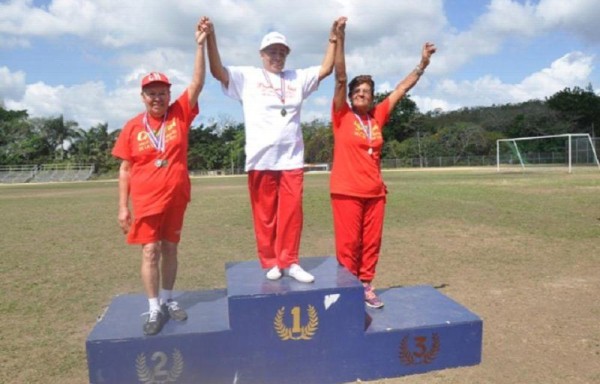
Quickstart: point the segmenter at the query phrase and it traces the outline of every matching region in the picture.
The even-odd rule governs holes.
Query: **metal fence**
[[[497,159],[495,155],[483,156],[436,156],[416,158],[382,159],[381,164],[382,169],[409,168],[427,168],[460,167],[497,166]],[[564,167],[568,166],[568,152],[566,151],[546,152],[532,152],[524,154],[524,162],[530,166],[545,166]],[[589,145],[582,144],[576,147],[572,154],[572,164],[578,166],[595,166],[594,154]],[[234,168],[232,169],[226,169],[210,171],[194,171],[190,173],[193,175],[221,175],[244,174],[243,168]],[[500,156],[500,163],[504,165],[509,165],[520,166],[519,158],[512,153],[507,153]],[[308,172],[325,171],[331,170],[332,164],[322,163],[316,167],[312,164],[307,164],[304,170]],[[596,153],[600,154],[600,138],[594,138],[592,140],[596,149]]]
[[[39,165],[0,166],[0,183],[13,183],[86,180],[92,177],[94,170],[93,165],[77,164],[43,164]],[[440,156],[394,159],[382,159],[381,164],[382,169],[407,168],[475,167],[482,166],[496,166],[496,156]],[[525,163],[531,167],[550,166],[566,167],[568,163],[568,151],[558,152],[539,152],[522,154]],[[589,145],[585,146],[581,145],[572,152],[572,163],[576,166],[595,166],[593,154]],[[245,174],[244,169],[239,167],[210,170],[190,170],[190,176],[220,176]],[[500,156],[501,165],[520,167],[520,161],[512,152]],[[318,164],[307,164],[306,172],[330,171],[332,164],[322,163]],[[593,138],[596,153],[600,154],[600,138]]]
[[[38,169],[38,165],[25,165],[3,166],[0,165],[0,183],[24,183],[28,182],[33,179]]]
[[[42,164],[39,165],[0,166],[0,183],[25,183],[48,182],[73,181],[84,181],[90,179],[94,172],[94,166],[87,164]]]

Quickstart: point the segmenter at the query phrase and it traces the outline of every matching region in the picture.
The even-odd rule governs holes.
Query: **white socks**
[[[168,290],[162,289],[160,291],[160,302],[162,303],[166,303],[170,300],[172,299],[172,290]]]
[[[149,311],[151,312],[155,310],[161,311],[160,310],[160,306],[159,299],[157,298],[150,298],[149,300],[148,298],[149,307]]]

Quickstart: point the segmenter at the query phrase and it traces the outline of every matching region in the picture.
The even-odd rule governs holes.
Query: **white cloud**
[[[512,92],[512,96],[515,100],[522,101],[529,99],[542,99],[568,87],[576,85],[583,88],[587,85],[586,82],[592,70],[592,57],[584,55],[580,52],[574,52],[566,55],[553,62],[549,68],[546,68],[525,78]]]
[[[145,73],[152,70],[165,71],[174,83],[173,94],[181,92],[191,77],[194,48],[193,35],[196,20],[205,12],[214,21],[223,63],[227,65],[260,65],[258,45],[263,34],[276,29],[286,34],[292,47],[287,67],[300,67],[318,64],[322,61],[331,24],[339,16],[348,16],[346,58],[349,77],[367,73],[374,76],[378,92],[390,91],[418,62],[422,43],[432,40],[439,47],[426,74],[410,94],[422,112],[439,108],[449,110],[467,106],[511,103],[549,96],[565,87],[584,86],[598,76],[594,69],[593,47],[600,44],[600,30],[595,19],[600,13],[600,0],[541,0],[537,1],[491,0],[483,13],[468,26],[451,25],[444,11],[452,3],[439,0],[422,0],[416,3],[384,1],[366,3],[362,0],[346,0],[287,2],[271,0],[213,0],[210,5],[194,0],[183,0],[172,3],[161,0],[125,2],[121,0],[55,0],[42,7],[34,0],[10,0],[0,3],[0,48],[3,56],[34,43],[39,45],[66,37],[87,48],[80,50],[96,59],[89,66],[89,78],[55,85],[39,82],[27,84],[26,78],[43,79],[43,74],[31,75],[16,65],[0,67],[0,98],[17,109],[26,109],[34,116],[64,114],[65,118],[76,120],[85,128],[107,120],[111,129],[116,129],[143,108],[139,99],[139,79]],[[481,56],[491,57],[503,63],[505,49],[523,50],[523,61],[537,59],[528,55],[527,46],[538,38],[555,32],[579,42],[583,41],[590,47],[565,48],[552,63],[520,65],[511,61],[503,65],[513,67],[510,83],[491,69],[473,74],[461,72]],[[214,119],[218,116],[241,116],[241,107],[222,94],[220,87],[208,72],[206,86],[200,98],[202,119]],[[332,86],[329,77],[305,104],[303,119],[319,118],[328,119]],[[95,65],[105,72],[112,72],[107,83],[95,76]],[[582,53],[567,53],[575,49],[586,51]],[[59,68],[67,75],[70,68]]]
[[[31,116],[39,116],[59,114],[62,112],[63,108],[61,101],[60,94],[64,92],[64,87],[52,87],[40,82],[28,85],[22,100],[19,102],[7,101],[7,107],[17,109],[27,109]]]
[[[25,81],[26,77],[24,72],[20,71],[15,72],[11,72],[8,67],[0,67],[0,99],[14,99],[21,98],[25,90]]]
[[[410,97],[417,105],[417,106],[421,112],[426,112],[438,110],[443,111],[447,111],[456,110],[464,106],[460,104],[454,104],[447,100],[427,97],[415,96]]]
[[[537,16],[550,28],[563,28],[583,38],[588,42],[597,45],[600,41],[600,29],[598,26],[598,20],[600,13],[600,2],[596,0],[572,0],[568,1],[558,0],[541,0],[537,9]]]
[[[534,8],[528,4],[524,5],[510,0],[492,0],[488,6],[487,11],[477,18],[470,29],[451,34],[442,41],[441,55],[446,68],[451,72],[478,56],[495,54],[501,50],[505,42],[512,37],[522,38],[534,36],[538,31],[538,24],[534,22]]]
[[[480,31],[486,31],[501,37],[512,34],[532,34],[536,32],[536,24],[532,23],[535,12],[535,8],[531,3],[527,2],[523,4],[521,3],[509,0],[492,0],[488,8],[488,12],[481,17],[478,21],[476,29]]]
[[[101,123],[118,121],[122,123],[133,116],[135,110],[139,111],[143,108],[138,91],[134,92],[122,90],[112,93],[107,93],[102,83],[96,82],[91,82],[71,87],[58,86],[53,87],[41,82],[27,85],[23,98],[19,100],[5,99],[7,109],[19,110],[26,109],[31,117],[50,117],[62,115],[68,120],[78,121],[80,127],[86,129]],[[112,130],[120,126],[111,125]]]
[[[513,84],[502,83],[497,77],[489,75],[470,81],[459,82],[449,79],[444,80],[439,82],[434,93],[442,100],[460,100],[460,106],[485,106],[496,104],[517,103],[535,99],[542,100],[568,87],[578,86],[583,87],[588,86],[586,82],[592,70],[593,57],[577,52],[572,52],[552,62],[550,66],[528,76],[519,83]]]
[[[556,31],[565,31],[573,35],[585,39],[588,43],[596,46],[600,44],[600,29],[598,25],[598,15],[600,15],[600,1],[594,0],[540,0],[537,4],[529,1],[524,2],[512,0],[491,0],[485,13],[478,18],[470,29],[457,33],[452,33],[440,43],[442,47],[440,60],[446,65],[449,71],[454,71],[477,56],[498,54],[510,40],[526,41]]]

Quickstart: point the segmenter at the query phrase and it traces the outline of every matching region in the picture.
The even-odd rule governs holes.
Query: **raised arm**
[[[194,70],[191,82],[188,87],[189,107],[192,108],[196,105],[200,93],[204,85],[206,69],[204,48],[207,34],[202,31],[201,18],[197,25],[195,33],[195,38],[197,45],[194,63]]]
[[[343,18],[345,24],[345,17],[339,17],[333,24],[329,36],[329,40],[323,61],[322,62],[319,74],[319,81],[330,75],[333,71],[335,51],[336,39],[336,27]]]
[[[347,18],[343,17],[337,20],[334,24],[334,35],[335,55],[334,59],[335,79],[333,103],[333,107],[335,111],[340,110],[346,102],[346,96],[347,78],[345,62],[345,29]]]
[[[220,82],[224,87],[228,87],[229,80],[229,76],[228,72],[222,64],[218,49],[214,25],[208,17],[202,17],[201,21],[202,31],[207,32],[207,51],[211,75]]]
[[[399,102],[412,87],[417,83],[427,66],[429,65],[431,56],[436,52],[436,48],[434,44],[428,42],[423,45],[421,60],[414,70],[409,73],[404,79],[397,84],[395,88],[388,97],[390,101],[390,109],[394,108],[397,102]]]

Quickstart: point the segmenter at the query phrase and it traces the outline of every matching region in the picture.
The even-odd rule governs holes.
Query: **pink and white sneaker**
[[[376,294],[373,287],[370,283],[363,283],[365,299],[365,304],[369,307],[378,309],[383,307],[385,305],[384,304],[379,298]]]

